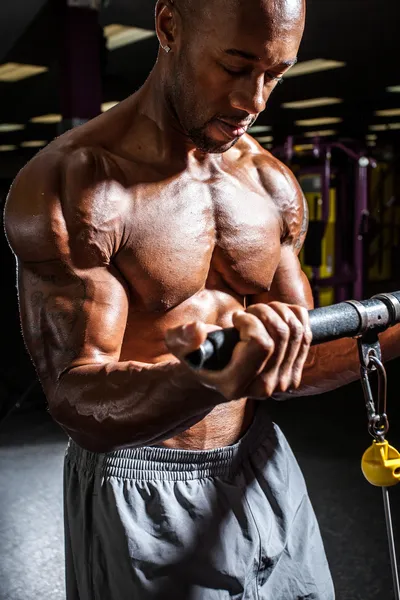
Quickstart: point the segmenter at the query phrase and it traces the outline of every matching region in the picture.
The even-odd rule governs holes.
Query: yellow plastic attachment
[[[368,482],[375,486],[382,487],[388,487],[393,486],[400,482],[400,453],[386,441],[380,442],[374,441],[371,446],[367,449],[362,458],[361,465],[363,473]]]

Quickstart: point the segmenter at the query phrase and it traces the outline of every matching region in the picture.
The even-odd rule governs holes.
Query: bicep
[[[24,263],[19,265],[18,286],[22,327],[25,342],[33,360],[46,393],[50,393],[63,373],[74,367],[84,365],[118,360],[125,330],[128,310],[128,294],[123,280],[113,267],[98,267],[85,270],[77,270],[61,260],[53,260],[40,263]]]
[[[281,250],[281,257],[271,285],[271,289],[267,292],[247,297],[247,306],[258,303],[268,303],[274,301],[283,302],[289,304],[296,304],[309,309],[313,309],[313,300],[311,288],[308,280],[302,269],[297,253],[292,246],[283,246]]]

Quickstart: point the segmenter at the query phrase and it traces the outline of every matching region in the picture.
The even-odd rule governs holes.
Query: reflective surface
[[[46,411],[42,409],[13,415],[0,430],[0,600],[63,600],[65,596],[64,575],[64,552],[62,504],[62,473],[63,457],[66,445],[66,436],[51,420]]]

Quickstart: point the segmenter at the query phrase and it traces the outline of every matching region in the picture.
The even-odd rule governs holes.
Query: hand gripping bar
[[[309,312],[311,330],[313,336],[312,345],[315,345],[347,337],[352,338],[365,334],[370,331],[380,333],[386,329],[400,322],[400,291],[380,294],[361,302],[352,300],[325,307],[314,309]],[[229,363],[235,346],[239,341],[239,331],[234,328],[228,328],[209,333],[206,340],[199,349],[189,354],[185,358],[190,366],[197,369],[221,370]]]

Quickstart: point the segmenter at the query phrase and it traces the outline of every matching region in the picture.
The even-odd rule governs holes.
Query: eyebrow
[[[227,49],[224,53],[231,56],[245,58],[243,59],[254,61],[261,61],[260,57],[252,53],[237,49]],[[290,67],[297,63],[297,56],[293,59],[287,60],[281,62],[278,66]]]

